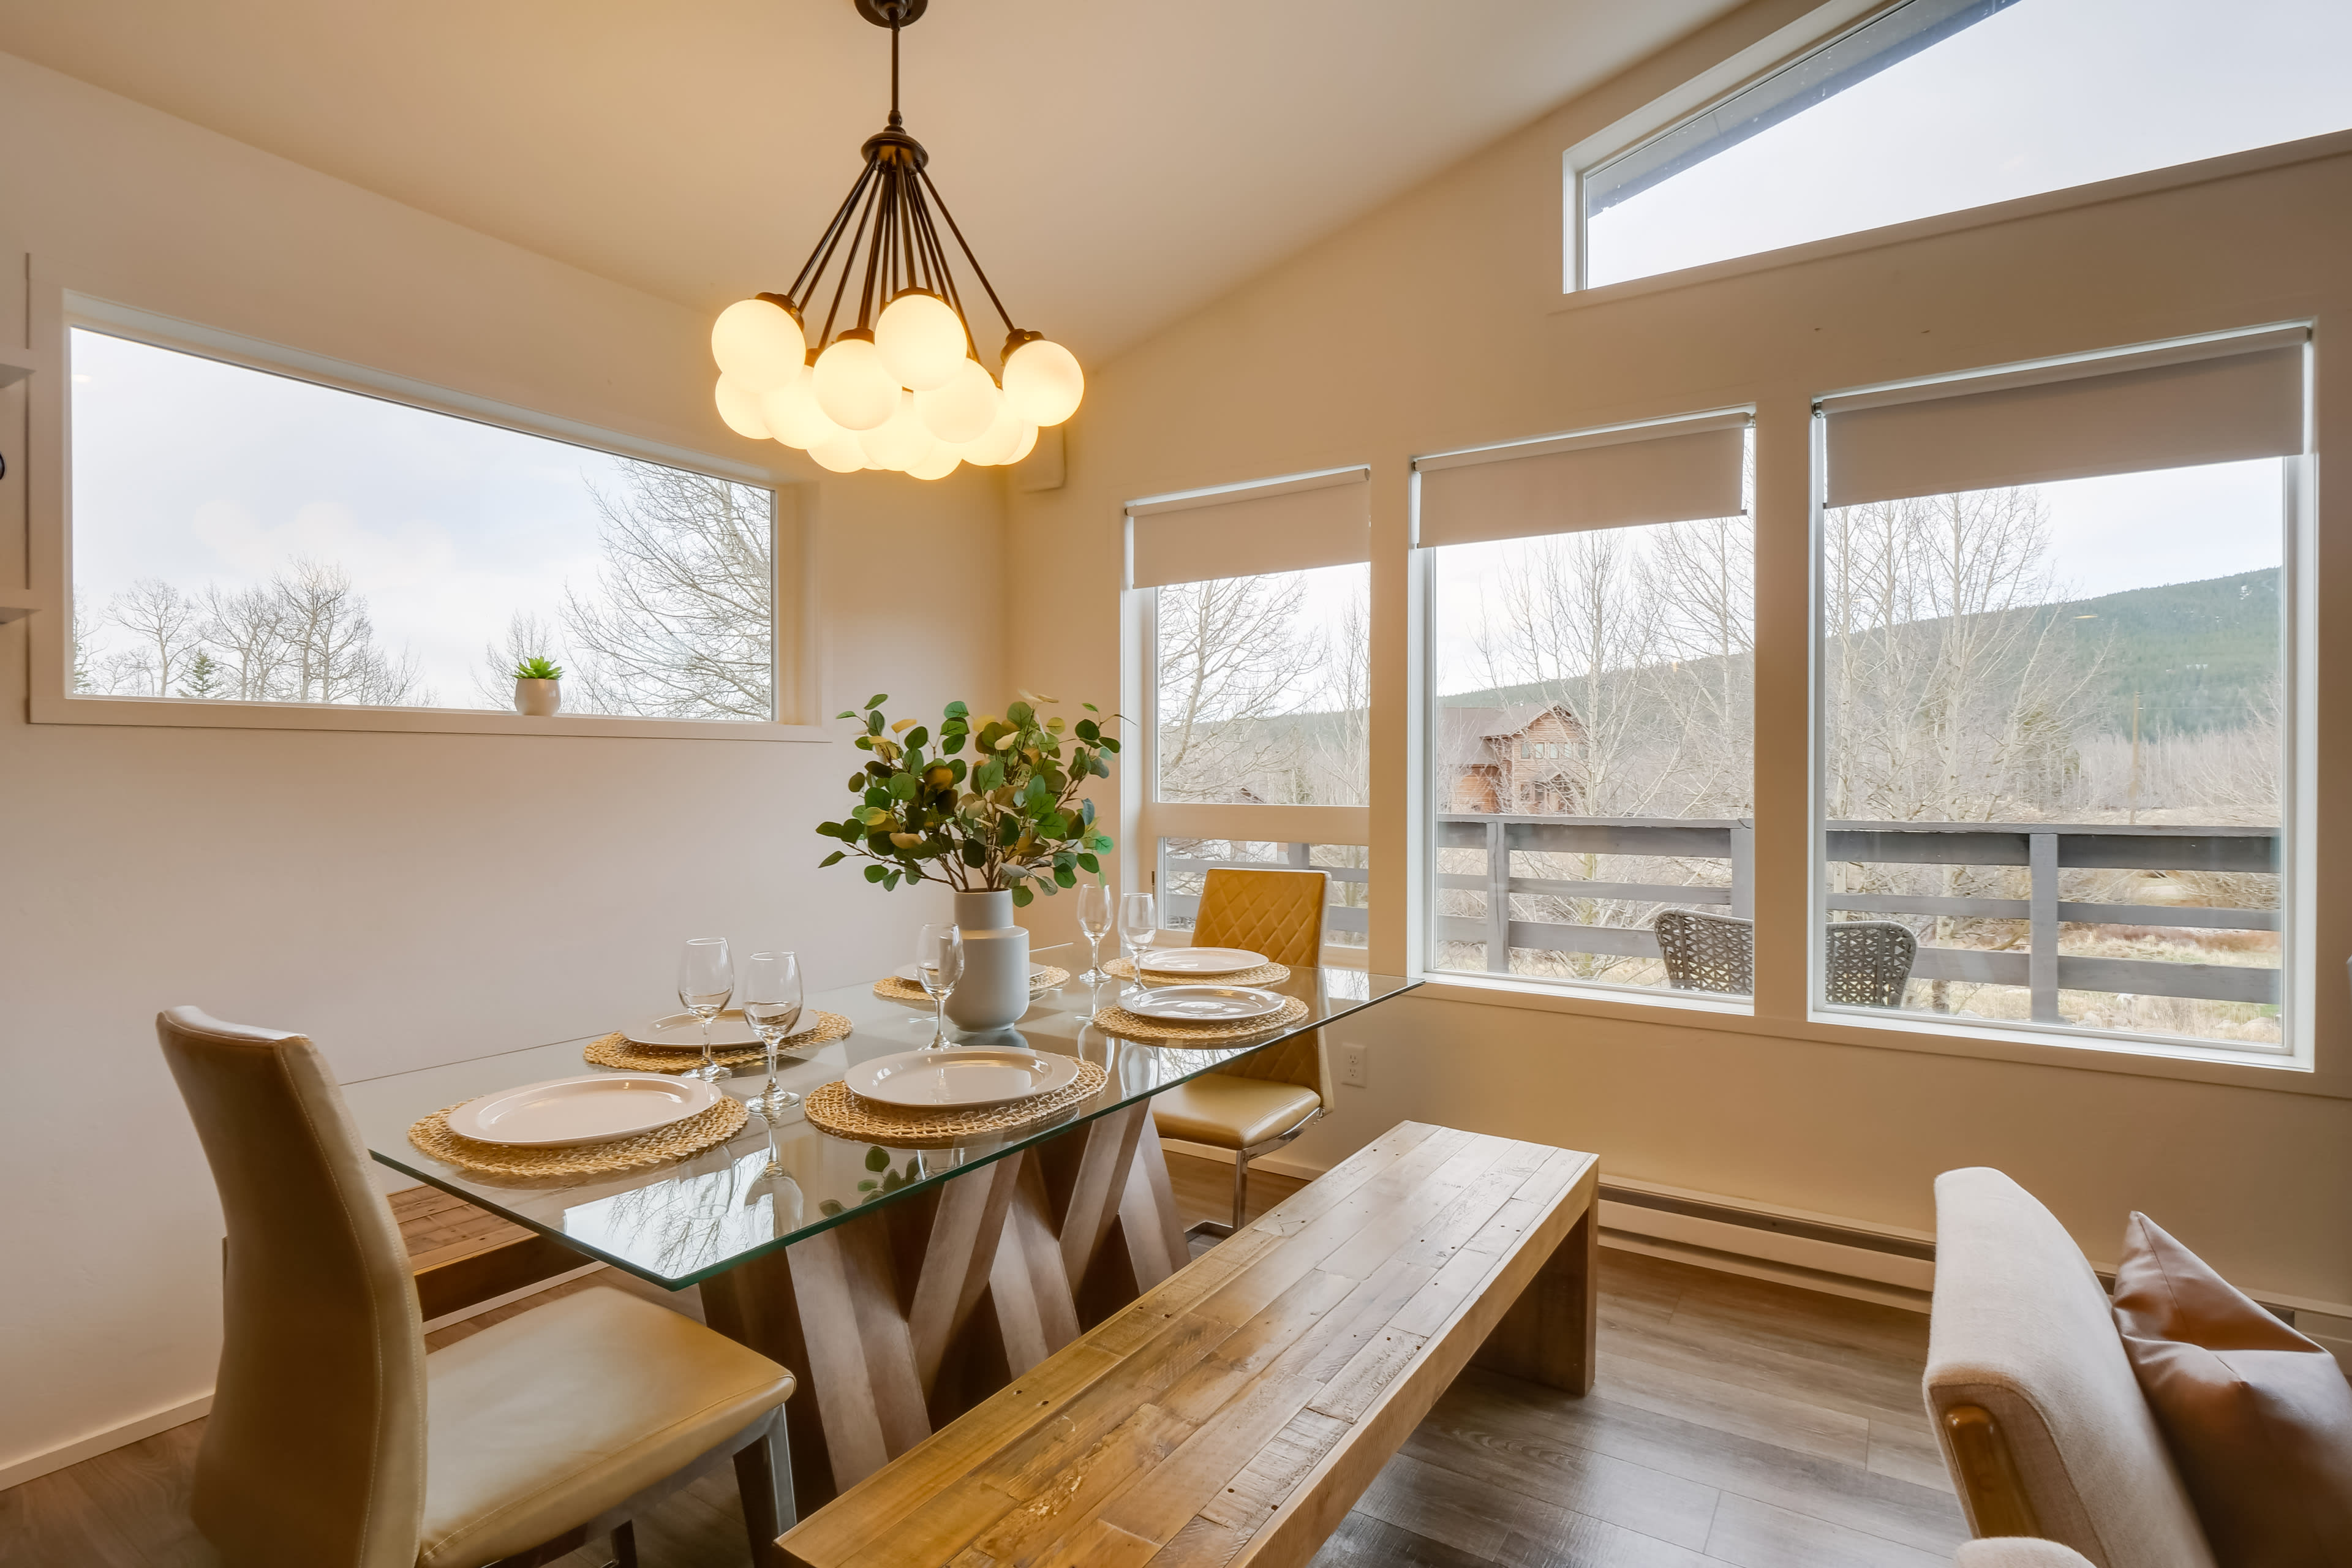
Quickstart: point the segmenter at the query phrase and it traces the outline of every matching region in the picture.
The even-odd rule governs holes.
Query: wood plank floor
[[[1927,1328],[1924,1316],[1603,1248],[1599,1386],[1583,1400],[1472,1370],[1438,1404],[1317,1558],[1315,1568],[1940,1568],[1967,1534],[1919,1402]],[[185,1493],[202,1423],[197,1421],[0,1493],[0,1563],[9,1568],[218,1568],[218,1559],[186,1523]],[[637,1526],[645,1568],[740,1568],[750,1561],[731,1477],[721,1473],[668,1500]],[[1174,1154],[1169,1166],[1186,1221],[1227,1215],[1230,1168]],[[694,1291],[670,1294],[607,1270],[556,1289],[614,1284],[698,1317]],[[1298,1182],[1258,1172],[1252,1176],[1252,1216],[1295,1192]],[[436,1348],[547,1299],[543,1295],[433,1334]],[[563,1559],[561,1568],[597,1568],[606,1557],[586,1551]]]

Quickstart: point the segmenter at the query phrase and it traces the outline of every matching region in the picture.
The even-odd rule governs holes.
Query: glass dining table
[[[429,1157],[407,1135],[420,1119],[488,1093],[593,1071],[580,1038],[346,1083],[342,1092],[375,1160],[616,1268],[673,1290],[698,1285],[708,1322],[793,1369],[802,1389],[786,1408],[796,1510],[803,1513],[895,1457],[1182,1266],[1190,1255],[1150,1115],[1150,1097],[1412,990],[1419,982],[1346,968],[1299,969],[1265,987],[1306,1005],[1297,1020],[1237,1040],[1158,1042],[1109,1034],[1093,1021],[1135,983],[1071,979],[1034,994],[1029,1011],[1009,1029],[950,1036],[957,1044],[1024,1047],[1100,1064],[1108,1076],[1100,1091],[1039,1121],[952,1142],[906,1145],[833,1135],[792,1107],[771,1122],[754,1113],[731,1142],[669,1165],[541,1184],[482,1176]],[[931,1005],[887,998],[863,984],[810,994],[803,1019],[828,1011],[849,1019],[849,1036],[783,1057],[777,1085],[804,1096],[860,1063],[932,1044]],[[740,1067],[719,1087],[748,1100],[767,1086],[764,1066]],[[1067,948],[1040,950],[1037,961],[1079,967]]]

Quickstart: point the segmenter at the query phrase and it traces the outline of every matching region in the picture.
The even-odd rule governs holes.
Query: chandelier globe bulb
[[[1010,454],[1004,460],[1005,465],[1016,464],[1027,457],[1036,445],[1040,428],[1034,424],[1024,422],[1020,427],[1019,438],[1014,445]]]
[[[891,418],[897,410],[901,386],[886,366],[870,332],[856,330],[844,332],[818,356],[814,368],[814,388],[817,402],[827,416],[845,429],[860,432],[877,428]]]
[[[1013,410],[1009,399],[999,394],[994,418],[986,432],[960,447],[964,461],[976,466],[997,466],[1008,460],[1020,437],[1024,423]]]
[[[855,472],[867,466],[866,454],[858,434],[836,426],[834,433],[808,449],[809,456],[822,467],[832,472],[844,474]]]
[[[723,373],[716,380],[714,397],[717,409],[723,422],[737,434],[751,439],[768,439],[771,433],[762,415],[760,397]]]
[[[922,480],[937,480],[948,477],[961,466],[962,459],[956,448],[942,441],[935,446],[931,454],[920,462],[908,466],[905,471],[911,477]]]
[[[992,428],[1003,400],[992,376],[976,362],[968,358],[960,361],[955,374],[937,388],[913,394],[917,407],[927,427],[942,442],[957,446],[977,439]]]
[[[758,402],[760,414],[772,437],[785,446],[811,451],[821,442],[844,428],[824,413],[815,395],[814,373],[804,366],[801,374],[781,387],[760,395]]]
[[[874,338],[885,365],[899,384],[919,393],[946,385],[967,358],[967,332],[961,318],[942,298],[928,289],[911,289],[900,293],[885,307],[875,325]]]
[[[1084,374],[1078,363],[1066,348],[1043,337],[1015,332],[1003,361],[1003,388],[1018,414],[1027,422],[1040,426],[1057,425],[1069,417],[1078,406],[1084,395]]]
[[[735,302],[715,320],[711,334],[712,353],[719,367],[744,389],[757,395],[780,387],[795,377],[805,364],[805,347],[801,321],[791,311],[768,298],[754,298]]]
[[[913,392],[898,388],[898,401],[896,410],[881,426],[860,432],[859,438],[867,456],[882,468],[904,470],[929,457],[940,443],[922,419]]]

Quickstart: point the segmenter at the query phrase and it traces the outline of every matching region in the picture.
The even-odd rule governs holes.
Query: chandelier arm
[[[832,340],[834,325],[838,314],[857,252],[864,240],[866,228],[874,210],[874,196],[878,188],[878,184],[868,187],[868,198],[861,208],[856,226],[844,258],[843,267],[826,318],[822,342],[828,342]]]
[[[921,188],[918,185],[911,191],[911,205],[930,270],[939,281],[939,291],[948,300],[964,329],[969,352],[976,361],[981,355],[943,248],[940,243],[928,205],[923,198]]]
[[[950,210],[926,171],[919,171],[919,177],[947,223],[973,272],[989,297],[1009,333],[1017,330],[969,244],[953,217]]]
[[[876,170],[877,162],[870,159],[786,294],[804,314],[808,304],[838,242]]]
[[[873,238],[866,247],[865,273],[861,287],[857,323],[858,330],[870,331],[873,319],[873,305],[877,268],[881,259],[883,245],[883,231],[888,218],[887,194],[891,175],[896,171],[888,171],[882,187],[877,187]],[[856,247],[854,243],[849,259],[850,265],[855,266]],[[848,274],[845,268],[845,283]]]
[[[901,174],[897,183],[893,233],[896,245],[894,258],[903,281],[902,288],[919,287],[922,280],[918,262],[919,236],[912,219],[909,202],[909,184]]]

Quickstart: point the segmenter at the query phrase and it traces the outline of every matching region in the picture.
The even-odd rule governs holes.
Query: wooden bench
[[[1306,1563],[1466,1363],[1582,1394],[1593,1379],[1596,1159],[1593,1155],[1406,1121],[835,1500],[781,1538],[787,1557],[806,1568],[1108,1568],[1240,1563],[1276,1568]]]
[[[502,1219],[437,1188],[419,1186],[393,1193],[388,1200],[408,1251],[423,1316],[427,1321],[578,1268],[595,1260],[553,1239]]]

